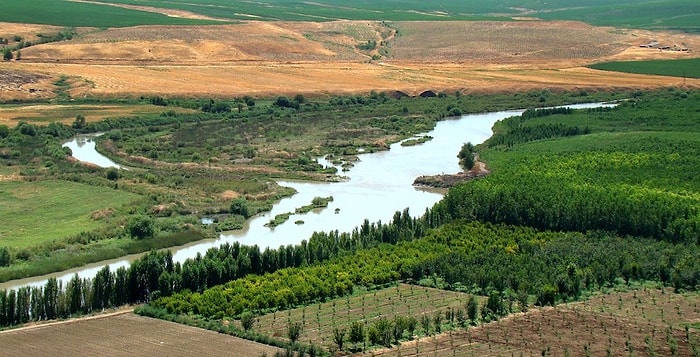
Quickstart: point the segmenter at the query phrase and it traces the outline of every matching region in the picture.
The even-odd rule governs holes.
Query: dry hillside
[[[2,62],[0,69],[0,100],[54,96],[56,88],[53,84],[61,75],[68,78],[69,92],[73,97],[123,95],[205,96],[348,93],[375,90],[401,90],[414,95],[428,89],[475,91],[525,90],[534,88],[651,87],[682,84],[679,79],[653,76],[615,74],[584,69],[584,65],[608,59],[685,58],[696,56],[700,46],[700,35],[618,30],[571,22],[524,21],[520,22],[409,22],[389,23],[366,21],[340,21],[323,23],[250,21],[241,23],[210,26],[143,26],[102,30],[79,28],[80,35],[71,40],[23,48],[21,61]],[[19,32],[27,36],[51,28],[4,24],[0,27],[7,37]],[[638,47],[654,40],[669,46],[686,47],[689,51],[666,51]],[[685,85],[698,87],[700,80],[687,80]]]

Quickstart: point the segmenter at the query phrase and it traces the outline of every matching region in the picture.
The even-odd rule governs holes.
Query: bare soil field
[[[693,356],[693,345],[697,346],[700,334],[696,328],[700,319],[699,298],[698,293],[676,294],[670,289],[648,289],[597,296],[583,302],[561,305],[556,307],[534,308],[525,313],[515,314],[504,319],[467,330],[460,330],[407,342],[398,347],[372,352],[373,356],[503,356],[507,355],[540,356],[545,355],[560,356],[565,355],[620,356],[624,355],[647,356]],[[687,325],[695,326],[686,330]]]
[[[81,35],[71,40],[23,48],[21,61],[1,62],[0,73],[15,79],[11,82],[0,81],[0,100],[53,97],[51,83],[62,76],[69,76],[71,85],[69,92],[75,99],[84,96],[135,96],[142,95],[228,97],[245,95],[262,96],[293,94],[323,95],[398,90],[415,95],[425,90],[464,91],[512,91],[547,88],[553,89],[608,88],[650,88],[662,86],[700,87],[700,80],[606,72],[587,69],[582,66],[606,60],[691,58],[700,54],[700,35],[603,28],[575,22],[524,21],[520,22],[413,22],[385,23],[369,21],[339,21],[322,23],[249,21],[215,26],[143,26],[102,30],[80,30]],[[690,51],[666,51],[639,47],[652,41],[671,46],[685,47]],[[366,41],[376,41],[376,48],[359,49]],[[2,28],[8,33],[33,30]]]
[[[66,321],[49,325],[39,325],[33,328],[4,331],[0,335],[0,355],[13,356],[155,356],[193,356],[197,355],[216,356],[249,356],[274,355],[279,349],[269,346],[214,332],[151,318],[140,316],[127,312]]]
[[[84,0],[71,0],[69,1],[77,2],[97,4],[101,5],[118,7],[128,9],[138,10],[142,11],[158,13],[171,17],[177,17],[193,19],[213,20],[220,21],[231,21],[227,19],[219,19],[207,16],[197,14],[187,11],[174,9],[160,8],[148,6],[143,6],[120,4],[113,4],[94,1]]]

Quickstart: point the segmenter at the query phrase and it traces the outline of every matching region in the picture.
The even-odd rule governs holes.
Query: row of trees
[[[439,204],[419,219],[411,218],[408,211],[397,212],[389,224],[372,224],[367,221],[351,233],[317,233],[299,245],[261,251],[256,246],[224,245],[183,263],[173,263],[170,252],[152,252],[125,268],[112,272],[106,267],[93,279],[73,278],[65,287],[52,281],[43,288],[27,288],[2,293],[2,323],[6,325],[72,315],[127,303],[157,300],[154,305],[176,313],[196,313],[209,317],[236,316],[243,312],[288,307],[347,294],[357,285],[371,286],[401,279],[419,280],[436,275],[444,278],[449,288],[480,293],[513,291],[509,295],[536,294],[539,304],[550,304],[560,300],[575,299],[582,290],[612,284],[617,278],[662,280],[677,287],[694,289],[700,282],[700,275],[695,267],[700,263],[700,252],[695,245],[680,245],[632,237],[624,238],[602,233],[573,233],[565,234],[542,232],[529,228],[464,222],[460,220],[446,225],[440,213],[445,208]]]
[[[248,305],[249,302],[241,302],[243,308],[283,306],[290,306],[310,300],[342,295],[352,291],[353,285],[343,274],[331,276],[332,280],[318,279],[316,285],[310,285],[306,279],[298,280],[290,278],[288,272],[278,272],[279,280],[261,276],[266,273],[273,273],[285,268],[304,266],[327,260],[344,252],[376,245],[382,241],[397,242],[400,236],[404,239],[412,239],[414,228],[421,221],[411,218],[407,210],[395,214],[395,223],[386,225],[365,223],[361,226],[362,235],[358,229],[351,233],[316,233],[309,240],[297,245],[282,246],[278,249],[266,249],[262,251],[256,246],[243,246],[237,243],[223,245],[182,263],[173,263],[171,251],[158,252],[154,251],[133,262],[129,268],[121,268],[112,273],[107,266],[101,270],[94,279],[82,279],[76,276],[65,285],[50,279],[45,287],[24,288],[1,292],[0,305],[0,326],[76,315],[100,309],[147,301],[181,291],[202,292],[209,288],[250,275],[252,279],[260,279],[262,285],[267,279],[265,287],[275,286],[275,295],[246,296],[259,305]],[[48,304],[62,307],[57,313],[45,313],[32,307],[48,299]],[[282,291],[277,284],[287,284],[294,280],[293,291]],[[244,309],[236,307],[234,315],[240,314]],[[260,300],[268,297],[272,298],[271,302]],[[17,311],[31,311],[25,315]],[[34,298],[24,299],[25,294]],[[386,277],[381,282],[389,282]],[[135,225],[136,229],[142,225]]]

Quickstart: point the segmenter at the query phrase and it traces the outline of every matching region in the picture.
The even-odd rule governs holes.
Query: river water
[[[92,163],[98,166],[106,168],[109,167],[122,168],[118,164],[96,151],[96,143],[93,139],[103,134],[99,133],[97,134],[82,134],[74,136],[71,140],[65,142],[63,146],[71,149],[74,158],[80,161]]]
[[[491,129],[496,121],[512,116],[521,114],[522,110],[489,113],[465,115],[461,117],[438,122],[434,130],[425,134],[432,136],[432,140],[420,145],[403,147],[398,143],[391,146],[390,150],[374,153],[361,154],[354,167],[343,174],[348,177],[348,181],[333,183],[279,181],[280,185],[293,187],[298,193],[277,203],[271,211],[254,217],[240,230],[222,233],[218,239],[199,241],[171,249],[175,261],[181,262],[220,244],[237,241],[246,245],[258,245],[262,250],[267,247],[276,248],[281,245],[296,244],[310,237],[313,232],[337,230],[347,232],[360,225],[363,220],[389,222],[396,211],[408,208],[412,216],[420,216],[443,197],[444,191],[420,189],[411,185],[417,176],[460,172],[457,155],[463,143],[470,142],[476,145],[491,136]],[[66,282],[76,273],[82,277],[93,277],[97,271],[106,265],[113,271],[122,266],[126,266],[141,255],[137,254],[116,259],[97,263],[70,270],[47,275],[11,281],[0,284],[0,289],[12,289],[25,285],[43,285],[50,276]],[[95,144],[91,137],[79,136],[64,144],[72,149],[74,158],[104,167],[119,167],[115,163],[95,151]],[[277,214],[294,211],[298,207],[310,204],[315,196],[325,197],[332,196],[334,200],[325,209],[318,209],[302,215],[293,215],[283,224],[273,228],[263,226]],[[588,108],[602,106],[601,102],[569,106],[573,108]],[[324,159],[319,162],[329,165]]]

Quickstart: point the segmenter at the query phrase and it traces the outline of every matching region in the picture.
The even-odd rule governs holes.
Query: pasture
[[[115,210],[137,199],[140,196],[109,188],[58,180],[48,180],[35,182],[13,181],[0,181],[0,199],[3,203],[0,207],[0,215],[3,219],[0,228],[0,245],[15,249],[22,249],[39,245],[53,241],[62,241],[67,237],[98,228],[104,225],[100,220],[93,218],[93,213],[100,211],[105,212]]]

